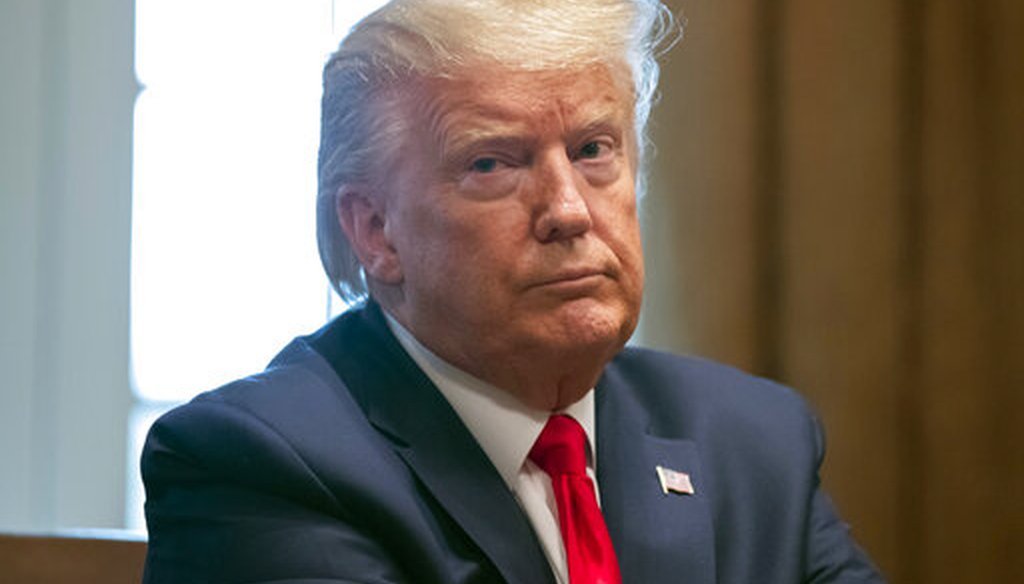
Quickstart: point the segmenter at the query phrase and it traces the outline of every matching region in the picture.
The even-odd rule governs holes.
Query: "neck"
[[[528,406],[537,410],[552,411],[561,410],[578,401],[595,386],[603,371],[605,364],[614,356],[614,352],[607,355],[569,355],[564,353],[540,355],[521,355],[516,358],[496,357],[493,362],[503,363],[500,367],[480,367],[478,372],[467,368],[467,371],[512,394]],[[472,362],[465,365],[472,368]]]
[[[559,411],[579,401],[595,386],[603,371],[605,365],[621,347],[599,349],[577,346],[568,351],[550,351],[522,349],[515,351],[466,354],[424,335],[416,334],[400,316],[385,308],[385,312],[392,327],[397,327],[395,332],[432,354],[436,358],[497,388],[510,394],[529,408],[540,411]]]

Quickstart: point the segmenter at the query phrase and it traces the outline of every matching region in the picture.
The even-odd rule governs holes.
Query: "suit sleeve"
[[[153,426],[143,453],[142,470],[147,493],[146,513],[150,536],[143,584],[224,584],[234,582],[250,584],[332,584],[351,583],[380,584],[410,582],[373,535],[371,526],[354,525],[346,511],[304,465],[300,457],[272,430],[244,411],[219,402],[195,402],[170,413]]]
[[[805,582],[809,584],[884,584],[883,578],[851,536],[848,525],[841,520],[832,502],[821,486],[818,472],[824,457],[825,447],[824,433],[818,420],[814,418],[813,423],[817,455],[814,479],[815,484],[809,504],[807,532],[807,568]]]

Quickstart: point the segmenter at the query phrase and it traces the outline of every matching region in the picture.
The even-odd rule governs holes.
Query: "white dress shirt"
[[[564,413],[576,419],[586,432],[588,451],[588,472],[597,489],[595,469],[596,452],[593,391],[588,392],[581,400],[558,412],[531,409],[511,394],[479,379],[447,363],[424,346],[407,330],[385,312],[389,326],[404,349],[440,391],[480,445],[523,509],[540,541],[556,579],[561,584],[569,584],[566,556],[558,522],[558,513],[550,479],[546,473],[528,459],[528,454],[552,413]]]

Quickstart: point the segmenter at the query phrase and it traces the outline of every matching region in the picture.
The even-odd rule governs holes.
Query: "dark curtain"
[[[644,212],[649,291],[640,333],[645,343],[705,355],[790,383],[809,397],[824,419],[830,443],[824,479],[856,534],[894,584],[1024,581],[1024,3],[1017,0],[795,0],[761,1],[679,0],[669,3],[687,22],[685,39],[665,60],[663,98],[654,115],[655,162]]]

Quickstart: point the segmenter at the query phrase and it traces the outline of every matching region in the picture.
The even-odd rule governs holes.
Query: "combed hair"
[[[633,112],[640,164],[637,174],[637,194],[645,190],[646,126],[658,83],[659,68],[656,59],[679,38],[679,28],[668,9],[658,0],[394,0],[356,24],[324,67],[318,176],[317,233],[321,261],[336,292],[351,302],[368,293],[363,270],[336,218],[336,196],[344,185],[378,186],[399,161],[398,152],[410,121],[402,113],[402,85],[418,79],[448,77],[486,65],[512,70],[538,71],[582,68],[595,63],[631,73],[635,99]]]

